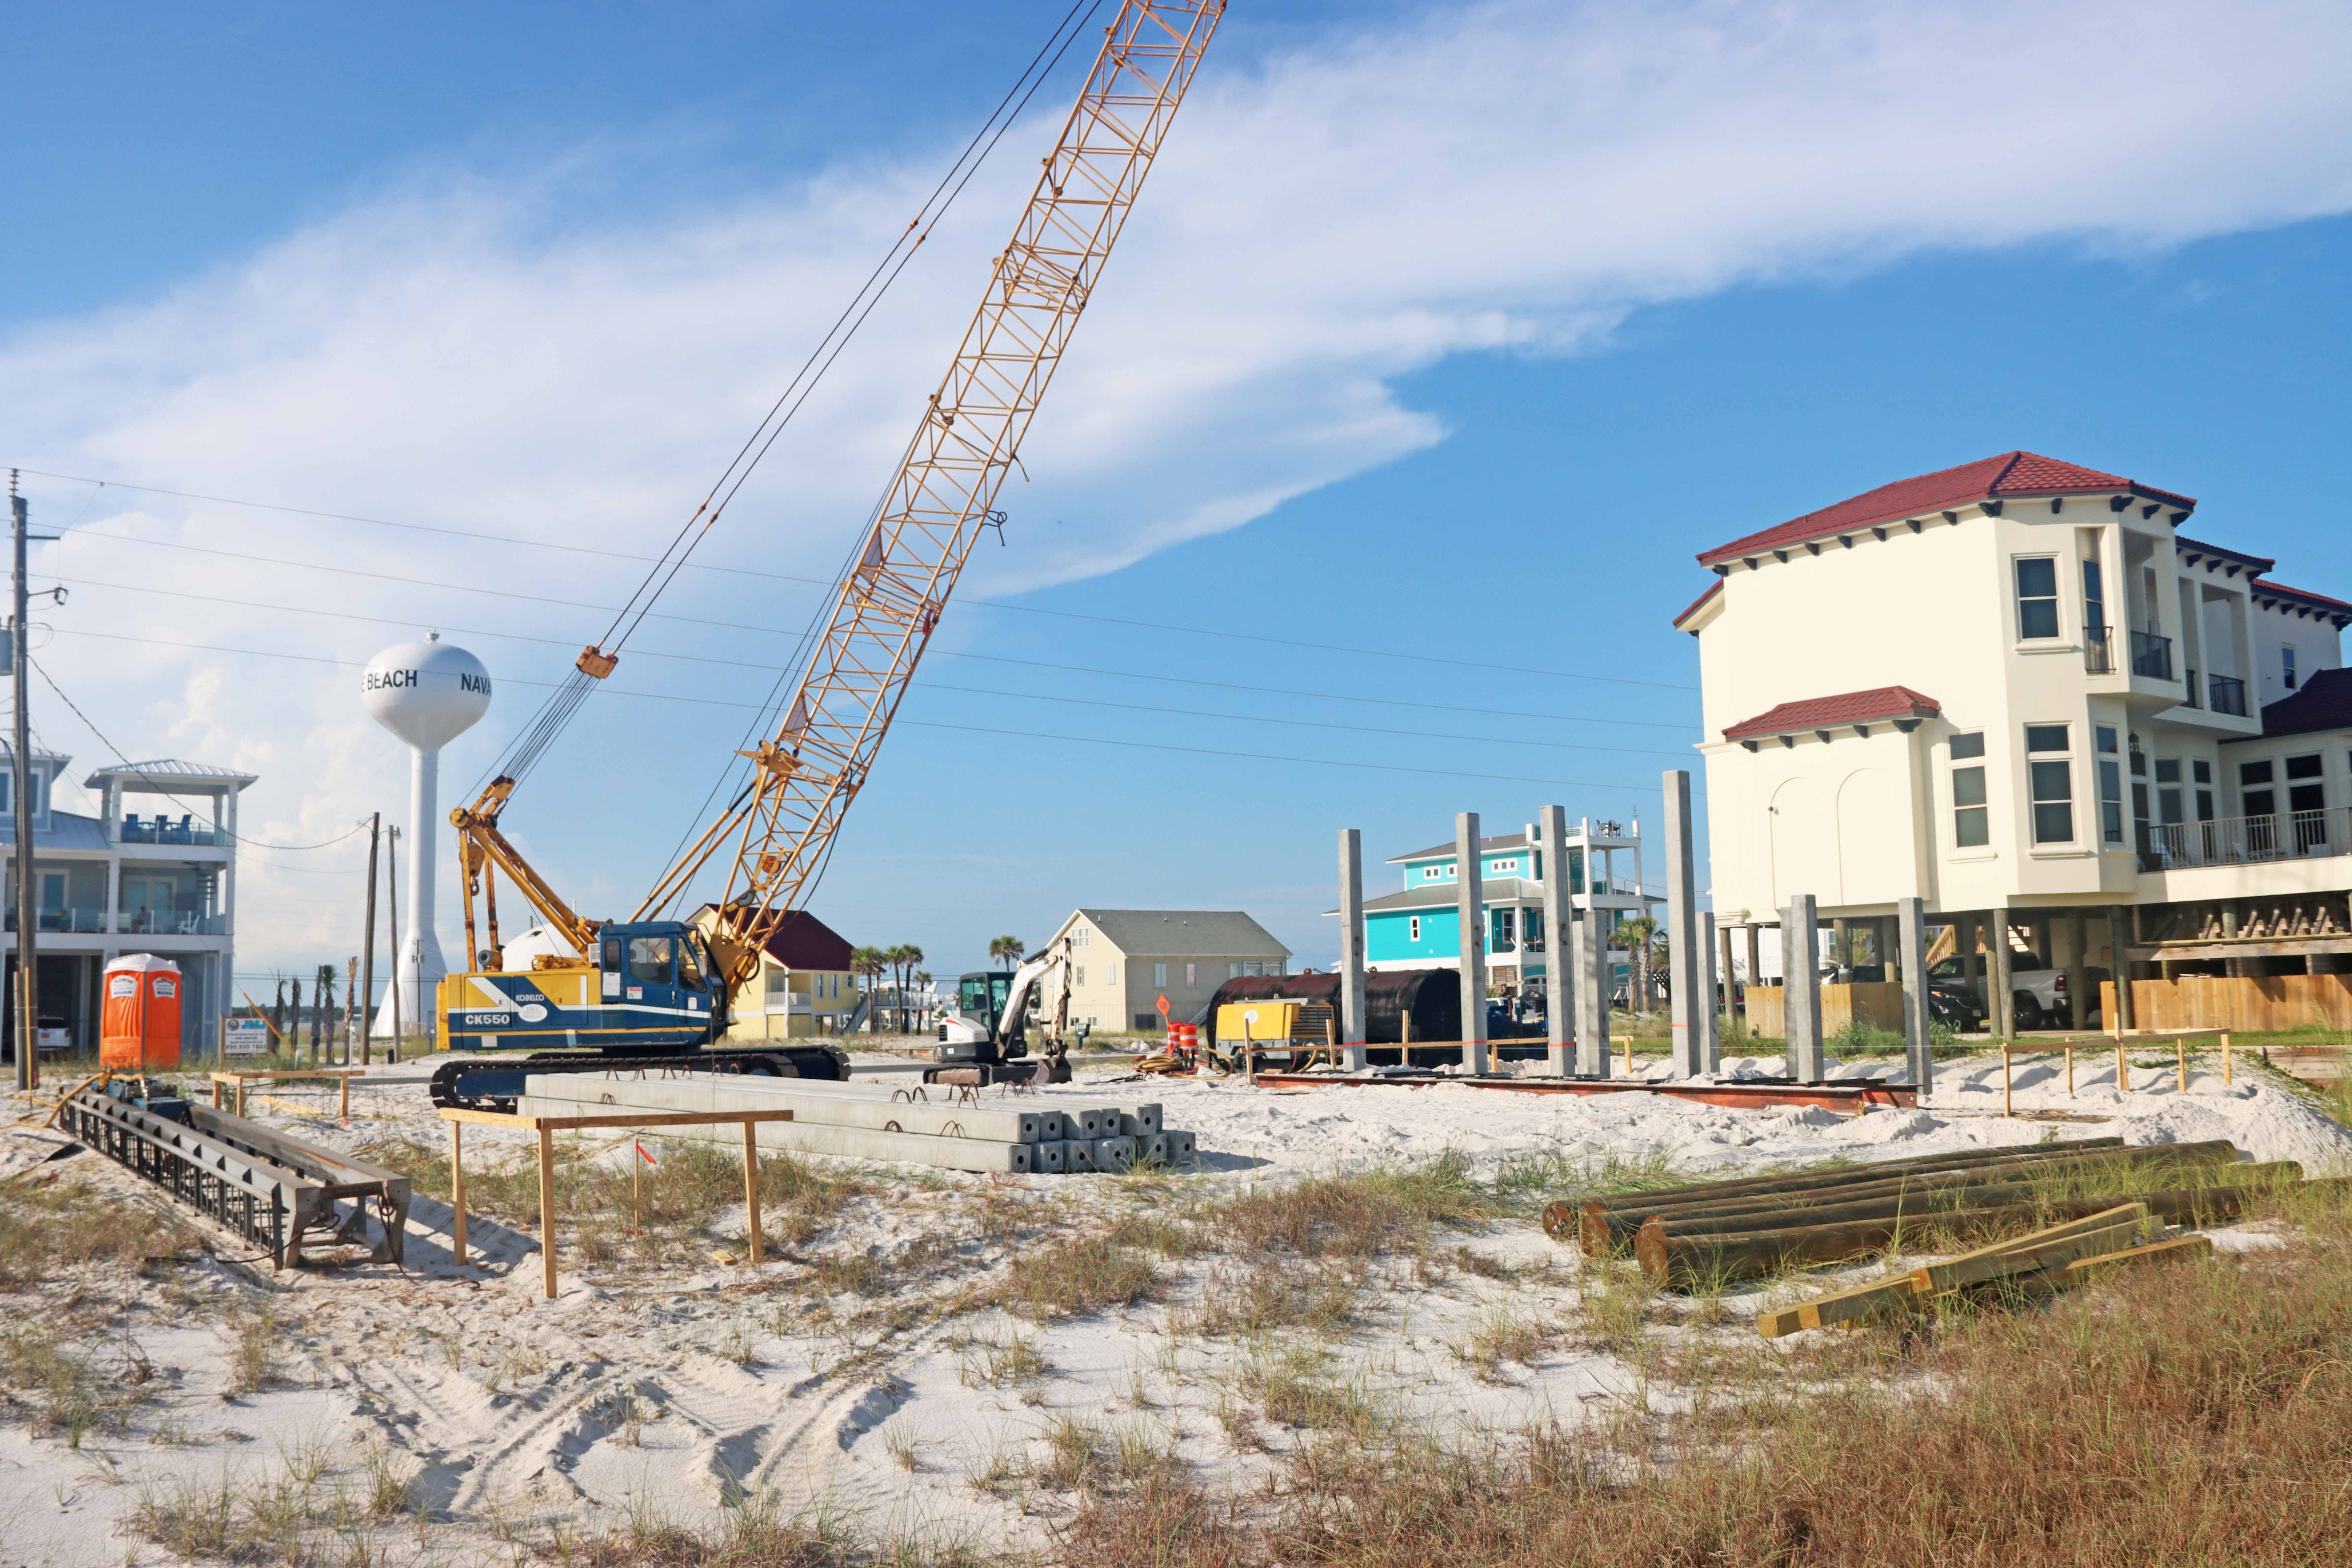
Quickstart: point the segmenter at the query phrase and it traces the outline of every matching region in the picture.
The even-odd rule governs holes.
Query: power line
[[[1030,738],[1065,740],[1091,744],[1121,745],[1255,760],[1297,762],[1315,765],[1363,767],[1379,770],[1515,782],[1552,784],[1600,789],[1628,789],[1635,786],[1565,779],[1535,778],[1318,759],[1280,757],[1251,752],[1168,745],[1093,737],[1046,735],[988,726],[962,725],[899,717],[895,722],[912,726]],[[365,668],[357,661],[264,650],[221,647],[112,634],[56,628],[60,634],[200,651],[278,658],[349,668]],[[613,694],[651,700],[741,710],[765,706],[726,700],[613,689]],[[509,678],[510,683],[548,689],[552,683]],[[1639,753],[1674,756],[1681,753]],[[1371,731],[1384,735],[1399,731]],[[1002,693],[1010,697],[1027,694]],[[1289,722],[1266,719],[1266,722]]]
[[[27,656],[28,662],[58,698],[125,768],[148,784],[160,785],[161,780],[137,771],[138,765],[129,759],[64,692],[40,663]],[[257,848],[299,852],[307,852],[328,847],[352,837],[359,830],[355,826],[352,831],[315,845],[278,845],[249,839],[228,830],[215,828],[223,836]],[[184,807],[192,816],[197,807],[160,786],[156,792]]]
[[[1194,626],[1141,621],[966,596],[956,599],[953,604],[1004,612],[1076,620],[1195,637],[1234,640],[1402,661],[1616,685],[1645,689],[1693,692],[1698,689],[1689,685],[1445,658],[1386,649],[1357,647]],[[358,576],[443,591],[454,590],[605,614],[621,613],[617,607],[493,590],[468,584],[427,581],[360,569],[331,566],[278,556],[267,556],[83,529],[75,530],[69,537],[100,539],[213,554],[233,559]],[[733,577],[754,577],[833,590],[838,580],[741,569],[697,566],[696,570],[716,571]],[[780,636],[797,636],[781,627],[756,626],[648,612],[648,617]],[[439,531],[551,549],[584,551],[585,547],[555,545],[494,535],[468,535],[462,531],[435,529]],[[371,522],[382,521],[326,512],[303,514]],[[653,559],[611,552],[584,552],[637,561]],[[265,507],[268,505],[213,497],[228,504]],[[423,527],[419,525],[385,523],[394,527]],[[75,482],[103,483],[108,481],[79,479]]]
[[[927,658],[957,658],[1115,678],[1184,685],[1248,693],[1564,723],[1584,723],[1687,731],[1691,726],[1683,722],[1507,710],[1262,686],[1074,664],[932,648]],[[58,576],[58,582],[268,611],[404,627],[428,624],[460,636],[493,637],[571,650],[574,640],[419,620],[274,604],[77,576]],[[733,659],[638,647],[637,656],[768,672],[777,668],[772,662]]]

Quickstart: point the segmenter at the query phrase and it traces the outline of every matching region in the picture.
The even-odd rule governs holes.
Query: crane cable
[[[950,164],[905,229],[900,232],[725,468],[621,607],[593,648],[608,657],[615,657],[794,417],[1061,59],[1101,0],[1076,0]],[[522,782],[603,679],[582,667],[559,684],[522,731],[476,783],[476,792],[498,775]]]

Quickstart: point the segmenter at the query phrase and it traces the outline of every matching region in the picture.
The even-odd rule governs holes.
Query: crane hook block
[[[609,677],[617,667],[618,654],[606,655],[595,644],[589,644],[575,660],[576,668],[599,680]]]

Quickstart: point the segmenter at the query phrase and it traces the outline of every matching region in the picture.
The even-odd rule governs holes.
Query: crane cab
[[[702,934],[692,926],[673,921],[607,923],[585,961],[541,960],[530,971],[485,971],[448,975],[439,985],[438,1044],[443,1050],[536,1050],[586,1047],[619,1054],[677,1052],[703,1046],[723,1032],[727,1019],[726,993]]]

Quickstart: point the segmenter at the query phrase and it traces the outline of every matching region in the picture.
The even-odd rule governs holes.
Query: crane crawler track
[[[752,1049],[706,1049],[643,1056],[608,1056],[582,1052],[539,1053],[508,1061],[450,1061],[437,1068],[429,1083],[429,1096],[435,1107],[513,1112],[520,1096],[517,1093],[470,1091],[462,1085],[466,1078],[492,1076],[510,1081],[531,1073],[547,1073],[731,1072],[749,1076],[837,1081],[845,1076],[830,1052],[815,1047],[770,1047]]]

